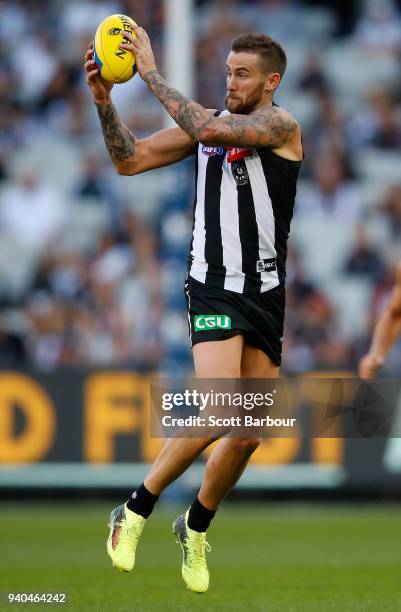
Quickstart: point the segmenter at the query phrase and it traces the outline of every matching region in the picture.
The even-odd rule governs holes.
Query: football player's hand
[[[143,79],[144,77],[149,71],[157,69],[155,62],[154,56],[149,37],[144,29],[138,26],[138,27],[133,28],[135,35],[128,32],[124,31],[124,36],[129,42],[124,42],[120,44],[120,48],[128,50],[134,54],[139,75]]]
[[[86,80],[92,92],[94,100],[96,103],[100,104],[109,102],[110,92],[113,86],[113,84],[105,80],[100,76],[98,68],[93,56],[93,51],[94,45],[92,40],[87,50],[85,56],[85,64]]]
[[[359,369],[359,374],[360,378],[365,379],[374,378],[377,372],[383,365],[385,360],[383,356],[377,355],[373,353],[368,353],[360,360]]]

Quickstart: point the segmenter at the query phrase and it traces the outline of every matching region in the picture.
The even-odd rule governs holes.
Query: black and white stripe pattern
[[[252,149],[249,156],[230,163],[223,147],[205,147],[199,144],[197,158],[197,177],[193,232],[189,258],[189,276],[208,285],[240,293],[258,293],[267,291],[284,282],[288,235],[294,204],[297,178],[300,162],[291,162],[276,155],[268,149]],[[268,262],[265,269],[262,262]]]

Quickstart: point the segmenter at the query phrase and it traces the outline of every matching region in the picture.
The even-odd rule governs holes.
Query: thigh
[[[244,344],[242,352],[241,365],[241,378],[276,378],[279,374],[279,368],[270,358],[265,352],[260,349],[250,345]]]
[[[242,335],[237,335],[233,337],[225,340],[201,342],[193,346],[193,356],[196,376],[200,378],[239,378],[241,374],[241,362],[244,340]]]
[[[205,285],[189,278],[185,287],[185,294],[187,302],[189,329],[195,368],[197,377],[206,378],[239,378],[243,341],[243,335],[246,330],[246,324],[238,309],[238,297],[230,292]]]

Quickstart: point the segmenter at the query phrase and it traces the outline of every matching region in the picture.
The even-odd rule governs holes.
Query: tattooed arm
[[[92,58],[92,43],[87,50],[85,68],[87,75],[87,81],[91,90],[101,124],[105,143],[112,160],[118,173],[124,175],[132,175],[174,163],[195,153],[195,142],[188,133],[178,127],[160,131],[145,139],[138,139],[119,118],[110,96],[112,85],[103,80],[99,75],[95,63]]]
[[[146,32],[140,27],[135,27],[134,34],[123,32],[127,42],[120,44],[121,48],[129,50],[135,54],[138,71],[141,77],[178,125],[197,141],[210,145],[224,145],[244,147],[268,146],[275,149],[286,147],[290,150],[286,143],[294,141],[294,149],[299,155],[301,147],[299,126],[293,117],[286,111],[280,108],[271,106],[250,115],[231,114],[227,116],[214,117],[204,108],[196,102],[187,98],[176,89],[168,85],[157,70],[149,38]]]
[[[131,158],[135,153],[135,149],[137,140],[131,132],[118,116],[115,108],[111,100],[109,102],[101,103],[95,102],[103,133],[104,139],[107,149],[114,164],[118,166],[120,162],[124,162]]]
[[[288,112],[280,108],[272,106],[254,114],[247,115],[233,114],[221,117],[213,117],[199,104],[187,98],[175,89],[170,87],[155,69],[144,74],[144,79],[153,93],[160,101],[178,125],[198,141],[210,145],[226,145],[244,147],[268,146],[272,148],[279,148],[286,144],[294,135],[299,125]]]
[[[120,119],[117,114],[114,106],[111,102],[105,105],[96,104],[103,132],[105,142],[113,162],[120,175],[133,175],[174,163],[195,154],[195,142],[185,131],[179,128],[171,128],[159,131],[147,138],[137,139],[134,135]]]

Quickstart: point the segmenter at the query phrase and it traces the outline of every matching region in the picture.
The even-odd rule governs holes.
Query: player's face
[[[226,82],[227,88],[225,100],[226,109],[233,113],[246,114],[257,108],[263,102],[268,75],[263,71],[260,58],[257,53],[245,52],[235,52],[231,51],[228,56],[226,66]]]

